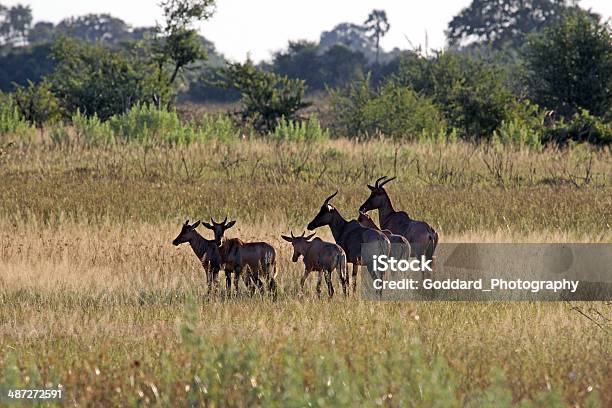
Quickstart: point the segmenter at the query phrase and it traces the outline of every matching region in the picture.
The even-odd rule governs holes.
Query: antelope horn
[[[378,187],[381,188],[387,183],[397,178],[395,177],[393,177],[383,181]]]
[[[185,221],[185,225],[188,225],[189,224],[189,220],[188,219]]]
[[[374,185],[377,189],[379,186],[379,182],[387,177],[386,175],[381,177],[376,180]]]
[[[324,204],[326,205],[330,203],[328,202],[338,194],[338,190],[336,190],[336,192],[330,196],[325,199]]]
[[[294,234],[293,233],[291,229],[290,234],[291,232],[291,238],[295,238]]]
[[[304,230],[300,237],[304,237],[305,235],[305,230]]]
[[[224,221],[221,223],[225,225],[227,222],[227,216],[225,216]]]
[[[211,222],[213,225],[217,224],[211,216],[210,218]]]

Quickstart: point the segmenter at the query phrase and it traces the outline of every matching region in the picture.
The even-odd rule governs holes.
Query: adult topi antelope
[[[428,259],[433,259],[433,255],[438,242],[438,235],[434,229],[426,222],[412,219],[405,211],[395,211],[390,199],[384,188],[385,184],[395,179],[395,177],[388,179],[384,176],[376,180],[374,186],[368,185],[371,193],[368,199],[363,203],[359,209],[360,212],[367,212],[376,209],[379,211],[379,224],[381,228],[389,230],[393,233],[404,236],[409,242],[411,247],[412,256],[419,258],[423,255]]]
[[[406,238],[400,235],[394,234],[390,231],[386,229],[385,230],[381,230],[372,219],[369,215],[363,212],[360,212],[357,220],[362,226],[374,229],[379,230],[385,234],[391,243],[391,247],[390,256],[398,260],[402,259],[409,260],[411,249],[410,244]]]
[[[331,199],[337,195],[337,191],[325,199],[321,207],[319,212],[307,227],[310,231],[323,226],[328,225],[337,244],[345,251],[347,262],[353,264],[353,294],[356,290],[356,278],[360,265],[366,265],[374,280],[383,276],[375,276],[375,272],[372,266],[373,262],[373,255],[389,255],[390,249],[390,243],[387,237],[380,231],[364,227],[356,220],[347,221],[338,211],[334,206],[329,203]],[[369,254],[361,254],[364,248],[368,249]],[[349,280],[347,273],[347,285]]]
[[[300,237],[295,237],[291,231],[291,236],[281,235],[281,238],[291,243],[293,247],[293,252],[292,261],[297,263],[301,255],[305,266],[305,271],[300,281],[301,291],[304,292],[304,284],[310,272],[314,271],[318,272],[318,278],[316,287],[317,295],[320,296],[322,275],[325,273],[325,279],[328,289],[329,298],[333,297],[334,291],[331,275],[335,269],[338,273],[340,281],[342,285],[344,294],[347,295],[347,283],[346,279],[347,273],[346,260],[346,256],[343,250],[339,245],[324,241],[317,237],[310,241],[310,240],[316,233],[306,236],[304,231]]]
[[[245,273],[245,283],[250,290],[251,288],[251,282],[262,290],[263,286],[260,276],[263,276],[268,282],[268,288],[275,296],[277,287],[276,282],[276,253],[274,249],[270,244],[263,242],[244,242],[237,238],[223,239],[225,231],[234,225],[235,221],[227,222],[227,216],[221,223],[217,223],[211,217],[211,224],[203,223],[206,228],[210,229],[214,232],[215,242],[218,245],[222,263],[226,272],[233,271],[235,275],[235,282],[236,290],[238,290],[239,275],[243,270]]]
[[[175,247],[183,243],[189,243],[193,251],[200,261],[205,271],[209,291],[211,290],[213,282],[217,282],[218,273],[220,269],[221,259],[218,247],[213,240],[208,240],[202,237],[196,230],[201,221],[198,221],[191,225],[189,224],[189,220],[186,220],[179,234],[172,242]]]

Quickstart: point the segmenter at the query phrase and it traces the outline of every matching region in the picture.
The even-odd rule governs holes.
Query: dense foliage
[[[442,52],[418,49],[385,51],[379,44],[390,27],[385,10],[373,10],[362,24],[342,23],[322,33],[318,41],[290,40],[287,48],[276,52],[270,62],[229,63],[215,50],[214,45],[197,34],[194,23],[210,18],[214,10],[213,0],[165,0],[160,4],[165,19],[156,27],[133,28],[109,14],[94,14],[66,19],[57,24],[40,22],[32,27],[30,10],[26,7],[0,7],[0,89],[16,91],[3,115],[11,123],[15,111],[27,126],[41,127],[62,117],[68,124],[83,116],[103,122],[130,112],[135,106],[172,112],[177,101],[201,101],[241,102],[238,114],[244,134],[258,133],[279,139],[307,139],[305,129],[316,129],[304,122],[315,110],[321,121],[313,134],[359,137],[388,136],[394,139],[462,139],[474,141],[497,141],[537,146],[549,142],[565,143],[569,141],[609,144],[612,115],[612,33],[610,23],[566,0],[475,0],[450,22],[446,34],[451,48]],[[314,102],[314,109],[305,109]]]

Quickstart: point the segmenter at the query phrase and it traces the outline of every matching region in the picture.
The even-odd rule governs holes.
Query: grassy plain
[[[416,303],[369,302],[338,296],[330,301],[315,298],[312,283],[306,296],[298,295],[299,266],[290,262],[290,247],[278,236],[291,230],[301,233],[327,195],[340,188],[335,204],[350,219],[368,194],[365,184],[386,173],[399,175],[388,187],[395,206],[434,225],[444,242],[612,242],[612,156],[609,150],[591,150],[584,147],[535,150],[456,143],[395,145],[384,140],[358,144],[343,139],[311,144],[275,144],[257,140],[172,147],[121,146],[87,149],[75,143],[61,148],[40,144],[4,146],[0,160],[0,386],[25,387],[62,384],[70,406],[142,405],[273,406],[502,406],[522,403],[543,406],[609,406],[612,402],[610,327],[610,303],[501,303],[430,302]],[[207,296],[199,264],[189,248],[169,245],[184,220],[226,216],[239,220],[227,235],[269,241],[279,252],[279,298]],[[331,239],[329,231],[320,231],[321,237]]]

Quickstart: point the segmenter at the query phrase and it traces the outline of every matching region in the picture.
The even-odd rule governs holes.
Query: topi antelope
[[[402,259],[409,260],[411,249],[410,244],[406,238],[400,235],[394,234],[388,230],[381,230],[372,219],[369,215],[363,212],[359,212],[359,216],[357,220],[362,226],[373,229],[379,230],[385,234],[391,243],[391,249],[390,256],[396,259]]]
[[[223,236],[226,230],[232,227],[236,221],[227,222],[227,216],[222,223],[217,223],[211,217],[211,224],[203,223],[205,227],[212,230],[215,236],[215,242],[219,247],[220,256],[226,272],[226,279],[229,279],[228,271],[234,271],[236,291],[238,289],[239,275],[243,270],[245,273],[244,280],[247,288],[251,289],[251,282],[259,288],[263,288],[263,283],[260,278],[262,275],[268,282],[268,288],[275,296],[276,292],[276,253],[273,247],[267,243],[263,242],[244,242],[237,238],[227,239],[223,240]]]
[[[438,242],[438,234],[430,225],[423,221],[413,220],[405,211],[395,211],[388,195],[384,188],[385,184],[395,179],[394,177],[388,179],[384,176],[376,180],[374,186],[367,185],[371,192],[370,197],[363,203],[359,209],[360,212],[367,212],[371,210],[378,209],[379,213],[379,223],[381,228],[389,230],[393,233],[404,236],[409,242],[411,247],[412,256],[419,258],[424,255],[428,259],[433,259],[433,255]]]
[[[200,224],[200,220],[189,226],[189,220],[186,220],[179,234],[172,242],[175,247],[183,243],[189,243],[194,253],[200,260],[205,271],[207,282],[209,292],[212,287],[213,282],[217,283],[217,279],[220,268],[221,261],[219,249],[213,240],[208,240],[202,237],[196,230],[197,226]]]
[[[300,281],[302,294],[304,291],[304,284],[310,272],[314,271],[318,272],[318,278],[316,287],[317,295],[320,296],[322,275],[325,273],[325,279],[328,289],[329,298],[333,297],[334,291],[331,275],[335,269],[338,273],[340,281],[342,285],[344,294],[347,295],[347,283],[346,279],[347,273],[346,256],[343,250],[339,245],[324,241],[318,237],[310,240],[316,233],[304,237],[305,233],[304,231],[300,237],[295,237],[291,231],[291,236],[281,235],[281,238],[291,243],[293,247],[293,251],[292,261],[296,263],[301,255],[305,266],[305,271]]]
[[[367,247],[373,249],[376,255],[389,255],[390,249],[390,243],[387,237],[380,231],[364,227],[356,220],[346,221],[334,206],[329,203],[331,199],[337,195],[337,191],[325,199],[321,207],[319,212],[307,227],[310,231],[323,226],[328,225],[336,242],[345,252],[347,258],[347,262],[353,264],[353,294],[356,290],[356,279],[360,265],[368,265],[370,273],[374,272],[371,267],[373,260],[368,256],[362,256],[362,245],[366,244]],[[373,279],[382,278],[382,276],[372,276]],[[349,283],[348,273],[346,274],[347,284]]]

